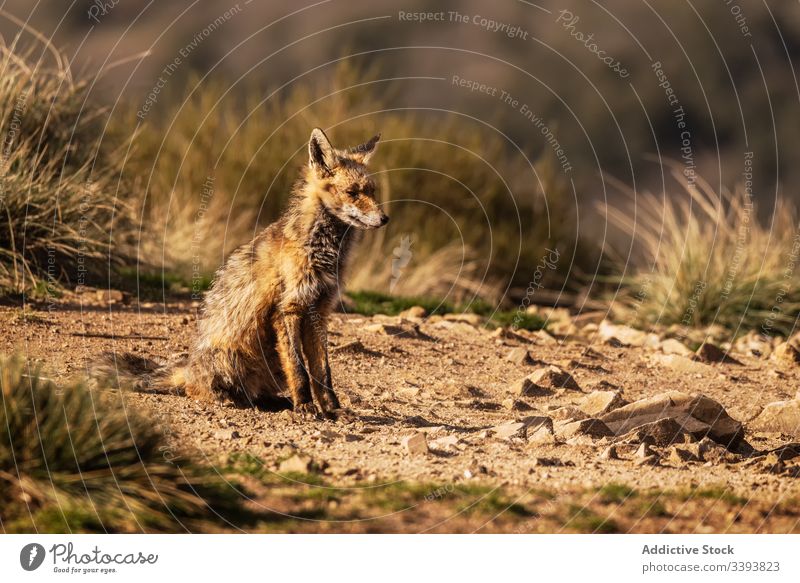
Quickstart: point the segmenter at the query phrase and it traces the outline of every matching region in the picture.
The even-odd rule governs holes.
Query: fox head
[[[335,149],[321,128],[314,128],[309,141],[309,167],[322,203],[328,211],[345,223],[358,229],[376,229],[388,223],[389,217],[381,210],[375,197],[375,184],[368,174],[367,163],[375,151],[380,135],[376,135],[364,144],[345,150]]]

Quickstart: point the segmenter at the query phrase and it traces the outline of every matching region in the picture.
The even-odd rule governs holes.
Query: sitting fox
[[[227,398],[239,403],[270,405],[285,391],[290,394],[294,411],[301,414],[335,416],[341,406],[332,386],[327,347],[327,320],[338,296],[343,267],[360,230],[380,228],[390,220],[375,199],[375,185],[368,174],[367,163],[375,151],[380,135],[357,147],[346,150],[335,149],[323,131],[317,128],[312,132],[308,146],[309,162],[295,185],[286,212],[247,244],[237,249],[216,273],[215,281],[206,296],[198,326],[198,337],[189,355],[172,364],[160,364],[128,353],[121,356],[106,355],[105,363],[95,371],[101,375],[157,389],[183,389],[187,395],[198,399]]]

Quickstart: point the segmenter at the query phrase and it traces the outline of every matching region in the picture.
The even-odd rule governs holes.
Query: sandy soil
[[[230,467],[231,454],[253,456],[267,473],[287,471],[300,460],[312,461],[322,484],[348,492],[394,487],[398,504],[367,505],[363,498],[343,496],[323,500],[326,515],[277,526],[279,530],[349,531],[451,531],[558,532],[562,530],[599,531],[781,532],[798,531],[800,486],[795,458],[779,474],[768,470],[757,458],[733,455],[717,461],[672,463],[665,448],[656,450],[662,459],[657,466],[640,465],[632,448],[621,448],[619,461],[600,456],[613,439],[582,436],[555,443],[533,443],[518,437],[503,439],[493,434],[492,427],[533,415],[550,416],[556,408],[576,403],[602,381],[618,387],[628,402],[673,390],[702,393],[720,402],[732,417],[745,423],[747,442],[760,451],[791,441],[790,436],[753,432],[747,424],[769,402],[793,398],[799,385],[800,368],[784,368],[769,359],[737,354],[743,365],[719,364],[689,374],[655,363],[658,348],[615,346],[584,335],[560,341],[534,334],[507,338],[480,325],[429,318],[414,326],[397,318],[336,314],[330,326],[334,385],[351,418],[345,421],[302,421],[286,411],[276,413],[193,401],[181,395],[127,393],[123,405],[142,410],[164,429],[175,454],[202,457],[218,468]],[[190,348],[197,306],[185,301],[128,305],[82,300],[76,296],[51,305],[0,306],[3,323],[0,351],[18,351],[44,364],[46,372],[57,380],[85,372],[87,363],[104,350],[133,351],[146,356],[166,356]],[[556,364],[572,374],[582,390],[556,390],[548,395],[519,398],[525,411],[508,409],[511,385],[544,364]],[[536,511],[515,513],[503,508],[472,515],[452,506],[420,503],[461,496],[473,484],[481,484],[480,500],[500,487],[510,504],[519,501]],[[295,497],[292,502],[246,475],[254,504],[297,518],[294,512],[309,500]],[[424,431],[432,450],[427,454],[410,454],[402,438]],[[527,347],[534,361],[517,365],[507,359],[512,348]],[[396,488],[398,483],[431,485],[410,498]],[[651,504],[635,515],[621,510],[628,498]],[[363,504],[358,520],[343,520],[343,508]],[[407,333],[395,334],[374,324],[401,325]],[[436,440],[452,436],[458,438],[454,446]],[[296,484],[306,492],[315,485]]]

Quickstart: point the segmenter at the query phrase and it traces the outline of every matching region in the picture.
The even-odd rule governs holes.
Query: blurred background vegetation
[[[15,133],[3,162],[5,216],[0,219],[3,286],[16,290],[52,280],[72,287],[85,272],[87,285],[116,285],[120,264],[124,274],[206,283],[227,253],[277,217],[304,155],[309,129],[321,125],[339,146],[355,145],[379,130],[384,134],[374,168],[391,221],[389,228],[369,235],[354,265],[350,289],[433,297],[468,305],[475,298],[514,307],[536,277],[556,294],[539,293],[534,301],[553,302],[562,289],[573,304],[588,296],[614,297],[651,323],[680,321],[698,280],[709,280],[696,324],[711,323],[726,313],[726,325],[756,325],[785,284],[790,300],[798,300],[793,262],[794,200],[800,169],[794,162],[799,93],[793,62],[800,51],[800,13],[795,3],[689,3],[568,0],[556,6],[524,2],[388,2],[250,3],[221,0],[148,3],[140,1],[56,3],[5,2],[0,27],[6,45],[1,120],[8,137],[20,94],[28,86],[23,131]],[[727,274],[732,254],[747,258],[748,278],[737,279],[737,293],[719,294],[719,279],[708,268]],[[658,63],[684,113],[692,160],[681,160],[683,135],[653,63]],[[392,259],[405,240],[412,257],[392,286]],[[683,184],[680,171],[689,164],[707,183],[702,193]],[[592,52],[595,44],[630,73],[623,79]],[[558,249],[560,259],[555,269],[536,269],[548,249]],[[743,204],[745,159],[752,151],[751,194]],[[443,11],[443,20],[409,21],[404,13]],[[519,28],[512,36],[482,26],[483,18]],[[744,238],[720,239],[717,233],[737,233],[744,220],[757,227]],[[782,302],[780,321],[792,328],[796,303]],[[453,82],[454,76],[487,86],[474,92]],[[71,212],[80,200],[91,202],[92,215]],[[51,241],[58,241],[62,253],[52,260]],[[765,257],[773,278],[763,286]],[[84,271],[71,258],[79,247]],[[663,233],[672,219],[672,237]]]

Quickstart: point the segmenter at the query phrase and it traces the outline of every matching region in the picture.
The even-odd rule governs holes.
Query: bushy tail
[[[91,368],[90,374],[98,383],[106,386],[124,388],[147,392],[159,392],[182,393],[185,385],[184,374],[188,359],[188,355],[184,353],[170,359],[152,359],[129,353],[104,352]]]

